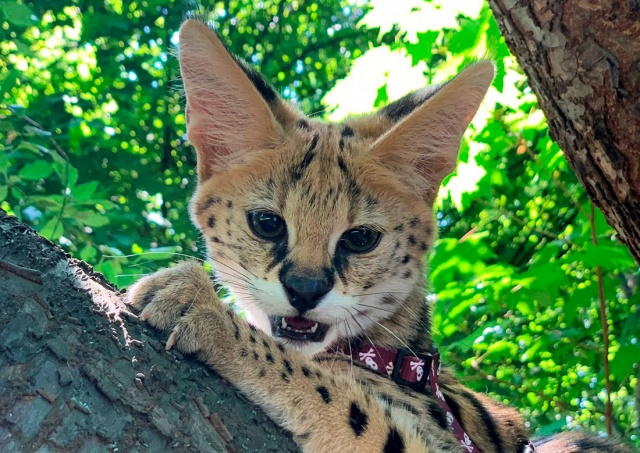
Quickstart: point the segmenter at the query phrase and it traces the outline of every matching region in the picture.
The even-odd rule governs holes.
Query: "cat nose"
[[[280,279],[291,304],[301,314],[316,307],[324,295],[330,291],[333,285],[333,280],[325,276],[320,277],[303,275],[292,273],[285,273]]]

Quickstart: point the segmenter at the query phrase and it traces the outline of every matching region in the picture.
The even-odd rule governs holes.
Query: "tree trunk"
[[[587,192],[640,264],[640,0],[488,0],[508,46],[523,68],[548,120],[552,138],[559,144]]]
[[[0,208],[0,451],[14,452],[57,451],[188,451],[211,452],[295,452],[299,451],[288,435],[278,428],[261,412],[244,399],[237,391],[199,363],[182,357],[176,352],[165,352],[161,335],[125,315],[117,290],[84,263],[69,258],[53,244],[39,237],[30,229],[8,216]]]

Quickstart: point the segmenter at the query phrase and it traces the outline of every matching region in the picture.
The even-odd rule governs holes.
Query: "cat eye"
[[[378,244],[382,235],[380,232],[364,227],[358,227],[345,232],[340,239],[340,245],[347,250],[354,253],[365,253],[374,249]]]
[[[279,216],[271,212],[265,211],[250,211],[248,214],[248,223],[253,233],[260,238],[273,241],[283,237],[286,233],[286,226],[284,220]]]

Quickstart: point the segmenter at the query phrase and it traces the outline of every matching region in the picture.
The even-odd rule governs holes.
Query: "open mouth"
[[[321,323],[298,316],[292,317],[282,317],[276,316],[271,318],[272,331],[274,336],[297,341],[312,342],[319,342],[323,341],[330,326],[326,324]]]

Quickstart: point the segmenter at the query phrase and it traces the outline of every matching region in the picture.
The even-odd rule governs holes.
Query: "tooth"
[[[315,333],[318,327],[318,323],[315,323],[317,324],[313,324],[315,325],[310,328],[311,333]]]
[[[283,317],[281,321],[281,327],[286,329],[287,328],[287,324],[284,317]]]

